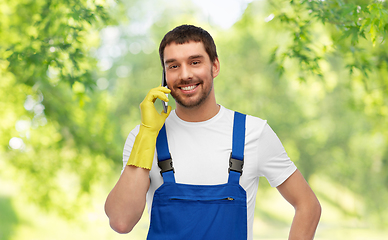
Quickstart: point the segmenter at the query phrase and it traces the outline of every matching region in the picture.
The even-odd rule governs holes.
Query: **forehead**
[[[202,42],[200,42],[190,41],[182,44],[178,44],[174,42],[173,42],[167,45],[164,50],[164,62],[171,60],[183,60],[189,58],[193,56],[199,56],[208,57],[208,55]]]

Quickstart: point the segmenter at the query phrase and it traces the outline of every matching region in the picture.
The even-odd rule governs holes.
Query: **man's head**
[[[188,111],[193,113],[192,109],[201,109],[201,112],[218,111],[218,106],[216,103],[213,85],[213,79],[219,75],[220,65],[218,58],[215,45],[213,40],[209,33],[202,29],[191,25],[182,25],[167,33],[163,39],[160,46],[160,58],[164,69],[168,87],[177,104],[177,112]]]
[[[213,63],[217,57],[218,58],[214,41],[210,34],[202,28],[191,25],[182,25],[175,28],[166,34],[160,43],[159,52],[160,57],[162,65],[164,69],[164,50],[166,46],[172,43],[181,44],[187,43],[190,41],[198,42],[202,42],[209,57]]]

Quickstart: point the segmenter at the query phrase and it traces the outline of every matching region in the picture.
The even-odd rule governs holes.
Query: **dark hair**
[[[187,43],[190,41],[198,42],[202,42],[205,48],[205,50],[209,56],[212,63],[218,56],[216,50],[216,46],[213,39],[209,33],[205,30],[199,27],[191,25],[181,25],[168,32],[161,41],[159,49],[159,53],[162,66],[164,69],[164,50],[166,46],[173,42],[177,44],[182,44]]]

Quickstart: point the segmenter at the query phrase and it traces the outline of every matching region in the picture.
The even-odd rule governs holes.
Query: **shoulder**
[[[258,117],[246,114],[246,136],[249,137],[258,138],[262,133],[265,129],[265,128],[269,127],[266,120],[263,119]]]
[[[267,126],[267,120],[261,119],[261,118],[250,115],[247,115],[246,120],[247,127],[254,128],[263,128],[266,124]]]
[[[267,125],[267,120],[262,119],[262,118],[250,115],[243,112],[238,111],[234,111],[221,106],[222,110],[223,108],[224,114],[223,119],[230,122],[233,122],[235,112],[238,112],[242,114],[246,115],[246,134],[247,136],[254,135],[257,137],[261,135],[265,128],[269,128],[268,123]]]

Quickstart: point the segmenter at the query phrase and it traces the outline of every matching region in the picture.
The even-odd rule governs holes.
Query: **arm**
[[[171,110],[170,105],[166,114],[163,111],[160,115],[153,106],[157,98],[167,101],[169,100],[165,94],[170,92],[169,88],[159,87],[150,90],[143,102],[140,104],[141,116],[141,124],[137,135],[133,144],[130,156],[122,174],[117,183],[108,196],[105,205],[105,210],[110,222],[110,226],[116,231],[120,233],[126,233],[130,232],[140,219],[144,210],[146,202],[146,194],[150,185],[149,172],[151,169],[155,151],[156,139],[158,134]]]
[[[127,165],[117,183],[108,196],[105,205],[105,211],[109,219],[110,225],[112,229],[119,233],[126,233],[130,232],[140,219],[144,210],[146,202],[146,194],[150,185],[149,174],[149,170]]]
[[[289,236],[289,240],[309,240],[313,239],[320,218],[321,212],[321,207],[319,202],[315,195],[302,175],[298,169],[283,183],[277,187],[278,190],[285,199],[294,207],[295,211],[295,215],[292,223],[290,232]]]

